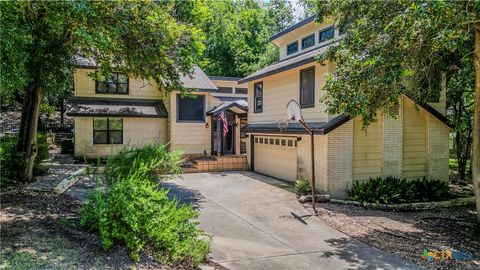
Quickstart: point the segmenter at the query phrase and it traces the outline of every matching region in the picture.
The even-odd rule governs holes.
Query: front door
[[[230,113],[226,113],[227,118],[228,132],[224,134],[223,124],[221,120],[217,117],[212,118],[211,138],[212,138],[211,142],[212,146],[212,155],[216,155],[235,154],[235,114]]]

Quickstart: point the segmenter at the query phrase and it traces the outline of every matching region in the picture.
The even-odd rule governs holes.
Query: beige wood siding
[[[159,89],[158,85],[154,82],[137,78],[129,78],[129,95],[115,94],[95,94],[95,81],[91,77],[87,76],[95,71],[91,69],[76,69],[74,73],[74,81],[75,97],[93,97],[116,98],[123,99],[121,98],[136,99],[157,99],[162,98],[163,94]]]
[[[300,92],[299,88],[300,84],[300,70],[314,66],[315,68],[315,106],[312,108],[305,108],[301,110],[304,118],[307,122],[312,121],[320,122],[329,120],[326,111],[326,105],[319,100],[324,94],[321,88],[325,82],[325,73],[330,71],[328,64],[323,66],[317,63],[311,64],[302,66],[298,68],[267,77],[260,80],[249,82],[248,99],[251,108],[253,108],[254,101],[253,92],[253,87],[254,83],[263,81],[263,112],[255,113],[253,109],[249,109],[248,116],[249,124],[264,123],[275,123],[277,120],[286,119],[286,104],[292,99],[299,99]]]
[[[415,107],[414,103],[407,99],[404,99],[404,110],[403,108],[404,118],[403,155],[403,177],[408,178],[421,178],[426,175],[427,161],[426,145],[427,141],[426,136],[426,121],[427,119],[425,113]]]
[[[278,137],[269,137],[255,136],[254,149],[254,170],[257,172],[290,181],[295,181],[297,178],[297,147],[295,146],[296,138]],[[283,141],[285,145],[282,145]]]
[[[209,117],[205,117],[205,122],[177,122],[177,95],[179,92],[175,91],[170,94],[169,110],[170,138],[171,148],[181,150],[188,154],[203,154],[205,150],[209,155],[211,152],[211,143],[210,139],[211,131],[211,125]],[[205,95],[205,110],[210,109],[211,95],[207,93],[200,93],[197,95]],[[206,127],[206,123],[208,123],[208,128]]]
[[[139,146],[151,143],[159,144],[163,144],[167,143],[167,119],[163,118],[123,118],[123,144],[93,144],[93,117],[75,117],[74,120],[75,146],[75,156],[88,158],[107,157],[116,154],[122,149],[127,146]]]
[[[360,180],[367,180],[371,177],[378,177],[382,175],[382,126],[381,121],[371,123],[366,129],[362,129],[362,118],[357,116],[354,120],[353,145],[353,180],[357,181]]]

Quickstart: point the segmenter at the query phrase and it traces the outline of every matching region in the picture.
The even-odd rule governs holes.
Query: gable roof
[[[191,75],[185,75],[180,78],[180,80],[183,86],[189,89],[196,89],[206,91],[214,91],[218,90],[218,89],[204,72],[201,68],[196,65],[193,67],[193,71]]]

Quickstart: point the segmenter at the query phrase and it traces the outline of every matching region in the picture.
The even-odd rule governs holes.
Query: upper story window
[[[129,91],[129,84],[128,75],[123,73],[114,73],[106,77],[101,77],[96,83],[96,94],[124,94],[128,95]]]
[[[302,108],[314,107],[315,93],[315,67],[311,67],[300,71],[300,104]]]
[[[315,43],[315,39],[314,34],[311,35],[302,39],[302,49],[303,49],[313,46]]]
[[[123,118],[93,118],[93,144],[123,144]]]
[[[235,88],[235,94],[247,94],[247,88]]]
[[[292,43],[288,45],[287,46],[287,55],[288,55],[298,52],[298,41],[296,41]]]
[[[263,82],[258,82],[254,84],[254,113],[258,113],[263,111]]]
[[[320,43],[334,38],[334,29],[335,28],[331,27],[330,28],[323,30],[319,32],[319,41]]]
[[[218,92],[221,93],[233,93],[233,88],[231,87],[218,87]]]
[[[183,97],[179,94],[177,94],[177,122],[204,122],[205,106],[205,95],[198,95],[194,97],[186,97],[188,96]]]

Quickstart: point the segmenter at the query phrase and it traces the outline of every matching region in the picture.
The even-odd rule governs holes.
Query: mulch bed
[[[25,190],[20,186],[3,187],[0,193],[1,206],[0,211],[1,236],[0,251],[0,268],[7,267],[15,269],[128,269],[135,267],[139,269],[189,269],[179,265],[168,267],[159,263],[146,254],[142,254],[140,262],[136,263],[131,261],[125,248],[118,245],[108,251],[104,251],[97,234],[86,231],[79,225],[79,212],[82,206],[78,201],[67,195],[59,195]],[[205,263],[213,269],[225,269],[211,261]]]
[[[356,239],[385,251],[414,262],[426,269],[480,269],[480,226],[476,223],[474,206],[461,206],[432,210],[412,212],[391,212],[364,208],[356,206],[325,203],[319,203],[317,207],[319,218],[329,225],[346,234]],[[427,262],[422,256],[425,248],[431,251],[450,249],[465,252],[469,252],[473,255],[473,259],[467,260],[434,260]],[[312,212],[310,204],[303,204],[307,209]]]

